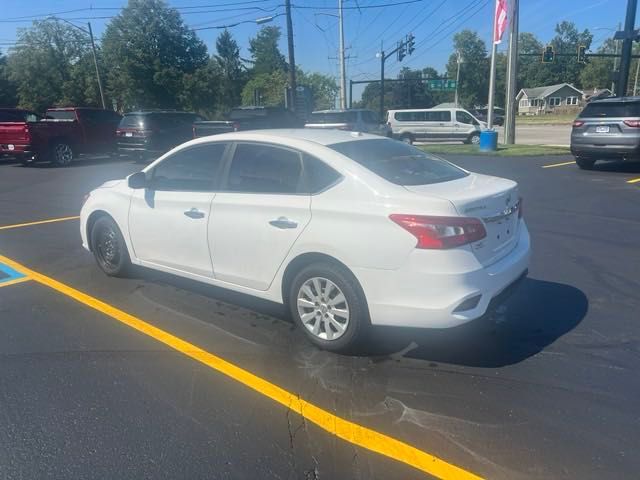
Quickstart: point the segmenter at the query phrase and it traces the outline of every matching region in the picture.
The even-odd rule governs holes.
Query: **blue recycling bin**
[[[485,130],[480,133],[480,141],[479,146],[481,151],[497,151],[497,145],[498,135],[497,131],[493,130]]]

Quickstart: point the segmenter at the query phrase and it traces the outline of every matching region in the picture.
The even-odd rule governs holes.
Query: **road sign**
[[[448,79],[431,79],[427,81],[427,87],[429,90],[440,91],[454,91],[456,88],[456,81]]]

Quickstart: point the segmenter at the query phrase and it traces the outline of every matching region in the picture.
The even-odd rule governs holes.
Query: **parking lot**
[[[365,356],[341,356],[321,351],[307,343],[280,306],[160,273],[140,270],[130,279],[107,278],[80,244],[77,217],[84,194],[107,180],[121,178],[141,167],[125,158],[87,158],[65,168],[25,167],[0,159],[0,393],[0,478],[166,478],[411,479],[415,478],[566,479],[636,478],[640,467],[637,446],[640,442],[640,331],[638,327],[640,300],[640,164],[598,164],[594,171],[580,171],[569,157],[481,157],[450,157],[463,168],[519,181],[524,200],[524,214],[532,236],[533,256],[528,278],[496,314],[448,331],[374,330]]]

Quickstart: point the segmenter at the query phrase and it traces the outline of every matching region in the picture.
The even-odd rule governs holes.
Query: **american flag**
[[[504,32],[506,28],[507,16],[507,9],[506,0],[496,0],[496,4],[494,22],[493,42],[496,44],[500,43]]]

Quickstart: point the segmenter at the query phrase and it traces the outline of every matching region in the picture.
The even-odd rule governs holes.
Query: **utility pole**
[[[339,50],[340,72],[340,109],[346,109],[346,79],[345,60],[344,37],[343,8],[343,0],[338,0],[339,16]]]
[[[285,0],[287,31],[288,46],[289,68],[290,99],[290,109],[295,112],[296,108],[296,97],[297,93],[296,76],[296,72],[294,52],[293,32],[291,10],[291,4],[290,0]]]
[[[97,81],[103,109],[106,109],[106,105],[102,86],[100,74],[97,59],[94,38],[92,31],[91,23],[88,21],[88,30],[90,37],[93,55],[94,64],[96,72]]]
[[[636,69],[634,83],[633,92],[633,96],[636,96],[637,94],[638,77],[640,72],[640,60],[636,59]]]
[[[385,85],[385,62],[386,58],[384,50],[381,49],[380,56],[381,61],[380,94],[380,105],[379,107],[380,121],[384,122],[384,107]]]
[[[506,116],[505,121],[505,144],[515,144],[516,95],[518,59],[518,33],[519,11],[518,0],[511,0],[511,11],[509,17],[509,43],[508,56],[506,97],[505,112]]]
[[[616,90],[615,89],[616,80],[615,76],[614,76],[617,71],[618,66],[617,66],[619,51],[619,41],[615,39],[615,56],[613,62],[613,72],[611,86],[611,92],[615,95]],[[617,31],[621,31],[622,29],[622,24],[618,22],[618,27]]]
[[[614,38],[623,39],[618,82],[616,86],[616,97],[626,96],[628,84],[633,42],[637,38],[638,34],[635,30],[635,22],[637,7],[637,0],[628,0],[625,22],[625,29],[621,32],[617,32]]]
[[[463,61],[460,51],[456,51],[457,59],[456,83],[456,86],[454,96],[454,101],[455,107],[459,107],[459,95],[458,90],[460,74],[460,66]]]

